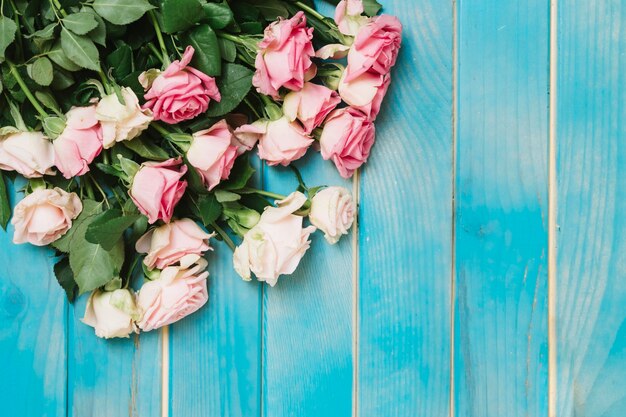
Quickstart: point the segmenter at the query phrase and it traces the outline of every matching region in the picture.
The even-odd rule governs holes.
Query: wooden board
[[[560,2],[558,10],[558,68],[556,132],[558,209],[557,218],[557,274],[555,295],[557,391],[556,416],[622,417],[626,408],[626,223],[624,216],[626,209],[626,79],[626,4],[621,1],[574,1]]]
[[[452,240],[453,135],[452,131],[453,51],[453,2],[389,0],[384,2],[385,12],[399,16],[404,25],[403,47],[397,66],[393,71],[390,91],[377,122],[377,140],[370,160],[362,173],[360,188],[359,266],[358,295],[358,415],[364,417],[395,416],[448,416],[450,400],[450,311]]]
[[[460,2],[458,17],[458,59],[456,191],[455,331],[454,342],[455,370],[455,416],[546,416],[548,410],[547,291],[548,221],[548,160],[549,128],[548,124],[549,50],[549,3],[544,0],[509,2],[489,0],[480,2]]]

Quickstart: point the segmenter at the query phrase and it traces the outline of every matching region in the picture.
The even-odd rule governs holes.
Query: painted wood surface
[[[455,334],[454,341],[455,363],[455,416],[546,416],[548,408],[547,386],[548,378],[547,326],[548,166],[549,9],[547,1],[503,2],[493,0],[479,2],[461,1],[458,16],[458,107],[456,177],[456,219]]]
[[[549,404],[554,405],[553,417],[621,417],[626,406],[626,321],[625,240],[626,183],[623,172],[626,165],[625,128],[626,6],[622,0],[558,2],[556,49],[550,50],[550,9],[548,0],[517,2],[476,1],[386,0],[385,11],[399,16],[404,24],[404,44],[389,94],[377,123],[378,136],[372,157],[356,184],[340,179],[331,164],[312,152],[300,166],[307,184],[340,184],[360,191],[359,228],[337,246],[328,246],[318,234],[297,273],[272,288],[242,281],[231,268],[231,252],[220,242],[210,256],[210,303],[204,310],[162,332],[147,333],[134,340],[102,341],[79,321],[84,312],[85,296],[73,307],[65,303],[52,273],[52,252],[11,243],[12,230],[0,234],[0,400],[5,406],[2,416],[172,416],[345,417],[548,416]],[[556,204],[549,208],[549,93],[556,94]],[[261,185],[287,194],[296,184],[290,170],[265,168]],[[557,234],[556,269],[550,272],[554,285],[548,294],[548,233]],[[549,209],[557,211],[557,229],[548,230]],[[548,341],[548,320],[553,319],[557,337]],[[557,382],[553,396],[547,395],[550,376]],[[557,358],[549,375],[548,350]],[[549,85],[549,71],[556,73],[557,85]],[[557,67],[550,67],[550,53],[557,54]],[[556,314],[550,318],[547,304],[554,305]]]
[[[626,409],[626,250],[626,175],[626,30],[626,3],[622,1],[599,2],[575,0],[558,4],[558,24],[557,149],[557,274],[555,294],[556,310],[556,357],[557,381],[556,416],[615,417],[623,416]]]

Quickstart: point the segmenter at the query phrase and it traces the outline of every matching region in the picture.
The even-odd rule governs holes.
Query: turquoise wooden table
[[[625,0],[384,0],[387,12],[400,16],[405,26],[404,46],[378,126],[378,138],[370,163],[351,184],[340,180],[331,164],[314,157],[306,166],[304,177],[317,183],[342,183],[359,193],[359,228],[349,238],[330,248],[318,236],[298,273],[273,288],[241,281],[232,270],[229,250],[223,245],[210,258],[210,305],[169,329],[128,340],[97,340],[92,329],[79,323],[86,299],[68,305],[52,274],[52,252],[10,244],[12,232],[0,234],[0,415],[9,417],[38,416],[112,417],[125,416],[405,417],[481,416],[622,417],[626,414],[626,28]],[[273,169],[262,172],[265,187],[290,189],[291,173]]]

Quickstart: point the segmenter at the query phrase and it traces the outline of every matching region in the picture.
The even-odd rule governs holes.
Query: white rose
[[[292,214],[308,200],[301,192],[294,192],[284,200],[276,202],[278,207],[267,207],[256,226],[247,232],[241,245],[236,248],[233,259],[235,271],[245,280],[250,280],[252,271],[259,281],[266,281],[269,285],[274,286],[280,275],[293,273],[310,245],[309,235],[317,229],[312,226],[302,228],[303,217]]]
[[[117,142],[134,139],[144,130],[148,127],[153,118],[151,110],[147,109],[143,110],[139,105],[138,99],[134,92],[128,87],[121,88],[121,94],[124,100],[124,105],[120,102],[116,94],[111,94],[106,96],[101,99],[96,108],[96,117],[101,123],[103,134],[103,148],[110,148]]]
[[[348,190],[342,187],[328,187],[318,192],[313,198],[309,218],[312,224],[325,233],[326,240],[331,244],[337,243],[342,235],[347,234],[353,223],[356,211],[356,207],[352,197]]]
[[[113,291],[103,291],[97,290],[93,292],[88,300],[84,318],[81,320],[86,324],[95,328],[96,335],[103,338],[128,337],[130,333],[137,332],[137,328],[134,321],[138,319],[138,312],[133,294],[128,289],[120,289]]]
[[[53,168],[55,160],[54,149],[52,144],[48,138],[41,132],[22,132],[17,130],[13,133],[0,139],[0,169],[8,171],[14,170],[27,178],[38,178],[44,175],[50,175],[54,174]]]

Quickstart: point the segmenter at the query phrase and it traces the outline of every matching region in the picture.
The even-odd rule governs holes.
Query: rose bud
[[[362,16],[364,9],[362,0],[341,0],[337,5],[335,12],[334,19],[338,26],[340,32],[345,35],[356,36],[360,28],[368,23],[370,19],[366,16]]]
[[[8,135],[0,139],[0,169],[7,171],[15,171],[27,178],[39,178],[45,175],[54,175],[54,149],[52,144],[44,134],[40,132],[24,132],[16,130]]]
[[[252,271],[259,281],[266,281],[271,287],[276,284],[280,275],[293,273],[310,245],[309,235],[317,229],[313,226],[303,227],[303,217],[292,214],[306,202],[307,198],[301,192],[294,192],[285,199],[277,202],[277,207],[267,207],[263,213],[257,225],[245,234],[242,244],[236,248],[233,259],[234,267],[238,274],[245,280],[250,280]]]
[[[232,131],[225,120],[221,120],[210,128],[193,134],[193,140],[189,149],[186,154],[188,162],[197,170],[209,192],[223,180],[228,179],[231,170],[237,157],[241,153],[239,150],[239,144]]]
[[[156,268],[161,269],[179,262],[182,257],[192,254],[196,255],[200,255],[211,249],[207,241],[215,234],[208,234],[193,221],[189,219],[180,219],[156,228],[152,228],[139,239],[136,244],[136,249],[138,253],[143,253],[147,254],[144,260],[144,264],[150,269]]]
[[[136,324],[144,331],[149,331],[175,322],[193,313],[202,307],[208,300],[207,279],[209,275],[205,270],[208,264],[206,260],[198,255],[189,254],[180,259],[180,266],[170,266],[163,269],[157,279],[144,283],[138,293],[137,300],[138,305],[143,314],[142,319]]]
[[[270,24],[265,30],[263,39],[258,45],[259,49],[255,61],[256,71],[252,81],[258,92],[275,98],[279,97],[279,88],[284,87],[290,90],[297,91],[301,89],[305,81],[313,77],[315,72],[315,67],[311,59],[316,54],[312,45],[313,29],[306,27],[306,17],[301,10],[290,19],[280,19]]]
[[[72,222],[80,213],[83,207],[79,197],[74,193],[68,193],[60,188],[48,189],[39,188],[28,195],[15,206],[13,217],[11,222],[15,228],[13,242],[17,244],[28,242],[37,246],[45,246],[55,241],[65,234],[72,226]]]
[[[314,196],[311,202],[311,208],[309,216],[311,223],[324,233],[325,238],[330,244],[334,244],[338,242],[342,235],[347,234],[353,223],[356,211],[356,207],[352,197],[348,190],[342,187],[335,186],[322,189]]]
[[[346,82],[350,82],[366,72],[372,72],[381,75],[386,75],[395,64],[401,43],[402,26],[400,22],[396,17],[388,15],[381,15],[372,18],[369,23],[360,29],[348,54],[348,59]]]
[[[96,117],[101,123],[103,134],[103,147],[107,149],[124,140],[130,140],[140,135],[149,125],[153,118],[152,112],[148,109],[144,110],[140,107],[138,99],[134,92],[128,87],[121,88],[121,95],[125,103],[122,104],[115,93],[106,96],[102,98],[96,107]]]
[[[371,120],[374,121],[379,113],[382,102],[386,94],[390,84],[390,75],[381,75],[367,72],[349,82],[345,82],[345,72],[339,84],[339,93],[344,101],[352,107],[361,111]]]
[[[55,164],[64,177],[69,179],[75,176],[83,175],[89,171],[89,166],[100,153],[103,146],[102,142],[103,138],[102,129],[96,115],[96,105],[91,105],[86,107],[73,107],[66,115],[66,126],[62,133],[53,141],[55,156]]]
[[[235,130],[235,135],[243,140],[249,140],[251,136],[258,138],[259,142],[258,148],[260,158],[267,161],[268,165],[272,166],[280,164],[286,166],[303,156],[313,141],[311,137],[307,135],[301,125],[297,122],[291,122],[285,115],[281,118],[273,121],[265,120],[260,120],[252,124],[242,126]]]
[[[141,213],[147,216],[149,223],[153,223],[160,219],[167,223],[171,219],[175,207],[182,197],[187,186],[187,182],[181,179],[187,171],[187,167],[183,164],[181,158],[173,158],[163,162],[147,162],[142,165],[134,176],[129,194]]]
[[[328,114],[337,107],[341,100],[337,93],[324,86],[306,82],[301,91],[288,93],[284,98],[283,109],[284,115],[291,121],[299,120],[305,128],[304,130],[306,134],[310,134],[316,128],[321,125]]]
[[[173,62],[153,80],[150,87],[145,95],[146,102],[142,108],[152,110],[154,114],[154,119],[170,124],[176,124],[186,120],[190,120],[207,111],[211,100],[220,101],[221,97],[214,78],[207,75],[189,65],[195,52],[193,46],[188,46],[185,51],[181,60]]]
[[[139,319],[138,312],[133,294],[128,289],[118,289],[113,291],[104,291],[96,290],[90,295],[82,322],[94,328],[97,336],[102,338],[129,337],[129,333],[138,333],[134,320]]]
[[[353,175],[354,171],[366,162],[375,139],[375,126],[363,113],[358,110],[349,107],[333,111],[326,120],[320,139],[321,156],[326,160],[331,159],[335,164],[341,176],[348,179]]]

